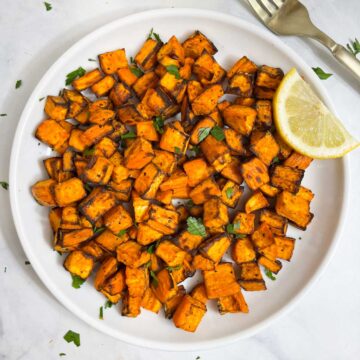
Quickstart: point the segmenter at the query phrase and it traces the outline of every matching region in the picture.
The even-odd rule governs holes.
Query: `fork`
[[[355,56],[344,47],[336,42],[320,30],[311,22],[307,8],[302,3],[297,0],[248,0],[252,8],[263,23],[273,32],[278,35],[295,35],[312,38],[328,48],[336,59],[349,70],[354,74],[356,78],[360,81],[360,63]]]

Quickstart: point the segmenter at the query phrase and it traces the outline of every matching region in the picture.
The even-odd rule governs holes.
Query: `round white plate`
[[[312,211],[316,216],[305,233],[291,227],[289,234],[297,238],[295,252],[291,263],[285,263],[275,282],[266,278],[268,290],[263,292],[243,292],[250,309],[250,314],[237,314],[219,315],[214,304],[209,304],[208,311],[195,334],[187,333],[176,328],[171,321],[144,310],[136,319],[121,317],[118,306],[105,310],[104,320],[98,320],[99,307],[104,304],[104,297],[94,289],[91,283],[84,284],[80,290],[72,289],[70,275],[62,267],[63,258],[51,249],[52,236],[47,217],[48,209],[37,204],[31,196],[30,188],[33,183],[45,177],[42,160],[50,156],[51,151],[34,138],[34,132],[37,126],[44,118],[43,103],[38,99],[51,93],[55,95],[63,88],[66,75],[80,65],[89,70],[96,65],[87,59],[96,57],[98,53],[125,47],[128,56],[134,56],[152,27],[165,40],[174,34],[182,41],[197,29],[208,36],[218,48],[217,59],[226,69],[244,54],[258,64],[281,67],[285,72],[294,66],[315,89],[329,107],[334,110],[323,87],[310,68],[302,61],[300,56],[283,44],[279,39],[268,32],[231,16],[209,11],[190,9],[164,9],[135,14],[115,21],[93,32],[74,45],[50,68],[34,90],[22,114],[16,133],[11,156],[10,181],[11,206],[16,227],[23,247],[34,269],[44,283],[59,301],[77,316],[99,330],[129,343],[147,347],[179,351],[216,347],[251,335],[268,325],[292,306],[321,273],[333,252],[344,217],[347,189],[347,168],[345,160],[315,161],[306,172],[303,184],[311,188],[316,195],[312,205]]]

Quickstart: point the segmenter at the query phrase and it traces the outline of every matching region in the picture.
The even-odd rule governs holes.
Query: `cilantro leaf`
[[[181,263],[180,265],[172,266],[167,266],[166,269],[170,272],[178,270],[182,268],[182,267]]]
[[[3,189],[8,190],[9,186],[8,182],[2,181],[0,181],[0,185]]]
[[[276,279],[276,277],[274,277],[272,272],[268,269],[265,269],[265,273],[267,277],[271,279],[273,281],[277,280]]]
[[[103,320],[103,307],[102,305],[99,309],[99,319]]]
[[[159,34],[153,32],[153,28],[151,28],[150,32],[147,38],[148,39],[154,39],[159,42],[162,43],[162,41],[159,35]]]
[[[26,260],[25,263],[25,265],[31,265],[30,261]]]
[[[210,132],[211,134],[216,140],[221,141],[225,139],[225,137],[224,132],[222,128],[216,125],[216,126],[213,127]]]
[[[271,163],[272,164],[276,164],[280,162],[280,161],[279,157],[275,156],[277,157],[274,157]]]
[[[158,133],[163,134],[164,132],[164,128],[163,130],[164,125],[164,121],[162,117],[157,115],[153,121],[153,123],[154,127]]]
[[[175,153],[180,155],[181,153],[181,149],[180,148],[175,146],[174,149]]]
[[[105,231],[105,227],[102,227],[98,228],[95,226],[94,225],[93,230],[94,234],[96,234],[103,231],[104,229]]]
[[[83,153],[84,156],[90,156],[94,154],[95,150],[95,148],[88,148],[84,150]]]
[[[76,289],[79,289],[81,286],[85,281],[85,279],[83,279],[77,275],[71,274],[72,278],[72,287]]]
[[[66,353],[59,353],[59,356],[62,357],[62,356],[66,356]]]
[[[185,203],[185,207],[189,209],[193,207],[194,205],[193,201],[191,200],[190,200]]]
[[[332,76],[334,74],[329,73],[325,73],[320,67],[315,67],[317,68],[312,68],[313,70],[318,76],[321,80],[325,80]]]
[[[64,335],[63,339],[69,343],[72,342],[78,347],[80,346],[80,334],[75,332],[71,330],[70,330]]]
[[[228,199],[231,199],[233,195],[234,191],[234,188],[230,187],[231,188],[227,188],[225,192]]]
[[[147,253],[152,254],[154,253],[156,244],[154,243],[150,245],[147,249]]]
[[[356,37],[354,42],[350,40],[350,45],[349,43],[346,45],[349,51],[355,56],[359,53],[360,53],[360,43],[358,39]]]
[[[154,271],[152,270],[150,270],[150,275],[152,279],[152,282],[155,288],[158,286],[158,279]]]
[[[240,224],[241,223],[237,222],[232,224],[227,224],[226,228],[226,232],[230,234],[236,234],[236,231],[240,229]]]
[[[0,114],[1,117],[7,116],[7,114],[5,113],[1,113],[3,114]]]
[[[86,190],[86,191],[91,192],[92,190],[92,189],[88,184],[84,184],[84,186]]]
[[[50,3],[46,2],[44,2],[44,3],[46,10],[47,11],[53,10],[52,9],[52,5]]]
[[[136,64],[134,59],[131,55],[130,60],[131,65],[132,64]]]
[[[67,74],[66,77],[65,85],[69,85],[77,78],[82,76],[87,72],[81,67],[77,67],[79,68]]]
[[[109,300],[108,299],[104,306],[105,309],[110,308],[113,306],[113,303]]]
[[[17,80],[16,82],[15,89],[18,89],[22,84],[22,80]]]
[[[203,128],[200,128],[198,132],[198,141],[200,142],[202,141],[210,134],[211,128],[207,127]]]
[[[143,75],[144,74],[142,70],[141,70],[136,66],[132,66],[131,65],[130,70],[135,76],[139,77]]]
[[[236,234],[236,238],[239,239],[246,238],[246,235],[244,234]]]
[[[167,72],[175,76],[176,79],[181,79],[181,78],[178,67],[174,65],[170,65],[166,66],[166,68]]]
[[[40,99],[39,97],[39,101],[40,103],[43,99],[44,100],[45,97],[41,97]]]
[[[90,58],[88,58],[88,61],[92,62],[96,62],[96,59]]]
[[[188,156],[189,158],[194,157],[196,157],[198,154],[199,156],[200,150],[199,146],[195,146],[195,145],[193,146],[188,150],[190,154],[188,154]]]
[[[188,217],[187,220],[187,231],[192,234],[195,235],[199,235],[203,237],[207,236],[206,235],[206,230],[204,225],[203,224],[201,218],[197,219],[194,217]]]
[[[126,234],[127,232],[127,230],[125,229],[122,230],[121,229],[117,235],[119,237],[120,237]]]
[[[136,138],[137,135],[132,131],[130,131],[126,133],[122,135],[121,136],[122,141],[123,139],[127,139]]]

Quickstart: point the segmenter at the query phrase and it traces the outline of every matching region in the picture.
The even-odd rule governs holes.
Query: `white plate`
[[[286,72],[294,65],[333,111],[332,106],[324,89],[309,66],[304,63],[298,55],[270,33],[234,17],[214,12],[191,9],[167,9],[140,13],[120,19],[93,32],[71,47],[48,71],[34,90],[22,114],[16,133],[11,156],[10,182],[11,202],[13,215],[19,237],[29,260],[43,282],[59,301],[77,316],[99,330],[129,343],[147,347],[179,351],[215,347],[252,335],[269,324],[291,307],[315,280],[324,268],[334,250],[344,218],[347,189],[347,166],[345,160],[315,161],[307,171],[303,184],[311,188],[317,196],[312,203],[313,221],[305,233],[291,228],[290,235],[303,238],[296,241],[295,253],[290,264],[286,263],[274,282],[267,279],[268,290],[264,292],[243,292],[251,310],[249,314],[231,314],[220,316],[212,303],[208,307],[208,311],[196,333],[187,333],[174,327],[171,321],[144,310],[137,319],[122,317],[117,306],[105,311],[105,320],[98,320],[99,307],[104,304],[104,297],[93,288],[92,284],[84,284],[80,290],[72,289],[70,275],[62,267],[63,258],[51,249],[52,237],[48,222],[48,209],[37,204],[31,196],[30,185],[46,176],[41,162],[52,153],[47,147],[39,144],[33,135],[36,127],[44,117],[43,109],[44,103],[38,99],[48,94],[56,94],[63,87],[66,75],[80,65],[90,70],[94,65],[87,58],[95,58],[97,54],[125,46],[128,56],[134,55],[152,27],[164,40],[174,34],[183,40],[197,28],[207,35],[218,48],[217,59],[226,69],[241,56],[246,55],[257,63],[281,67]]]

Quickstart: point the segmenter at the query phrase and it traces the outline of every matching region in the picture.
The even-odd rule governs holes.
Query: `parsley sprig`
[[[187,231],[192,234],[195,235],[199,235],[203,237],[206,237],[206,230],[204,225],[203,224],[201,218],[197,219],[194,217],[188,217],[187,220]]]
[[[153,29],[152,27],[147,38],[148,39],[153,39],[161,43],[162,43],[162,41],[159,35],[160,34],[154,33]]]
[[[276,279],[276,276],[275,278],[273,274],[269,269],[265,269],[265,275],[273,281],[277,280]]]
[[[319,67],[314,68],[314,67],[312,68],[313,70],[321,80],[325,80],[332,76],[334,74],[329,73],[325,73],[324,70],[323,70]]]
[[[63,339],[69,343],[72,342],[78,347],[80,346],[80,334],[75,332],[71,330],[70,330],[64,335]]]
[[[81,286],[85,281],[85,279],[83,279],[77,275],[72,274],[71,277],[72,275],[72,287],[76,289],[79,289]]]
[[[175,76],[176,79],[181,79],[181,78],[178,67],[175,65],[170,65],[166,66],[166,71],[171,74]]]
[[[164,119],[160,116],[156,116],[153,121],[153,124],[155,129],[158,133],[163,134],[164,132],[164,128],[163,130],[164,124]]]
[[[351,42],[346,45],[349,51],[355,56],[359,53],[360,53],[360,43],[358,39],[356,37],[354,41],[349,40]]]
[[[0,185],[4,190],[8,190],[9,186],[8,182],[2,181],[0,181]]]
[[[67,74],[66,77],[65,85],[69,85],[77,78],[82,76],[87,72],[82,67],[78,67],[77,69]]]

